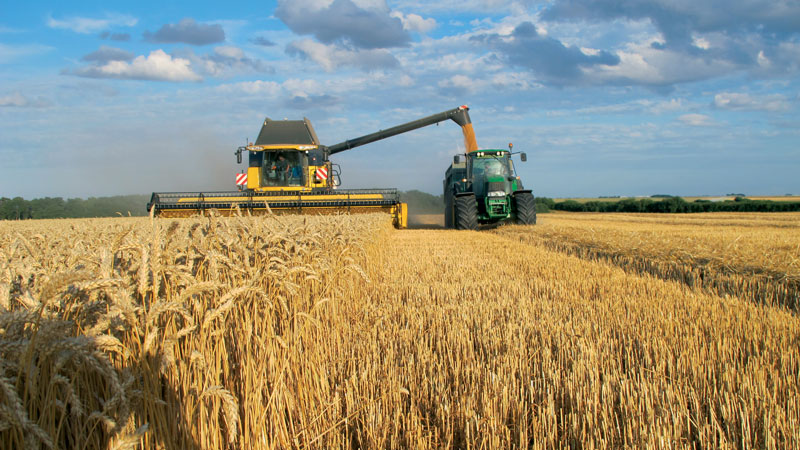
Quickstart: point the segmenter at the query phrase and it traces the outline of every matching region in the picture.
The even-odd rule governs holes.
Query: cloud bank
[[[597,65],[611,66],[619,64],[620,58],[612,53],[605,51],[600,51],[588,53],[581,49],[573,46],[568,46],[556,39],[538,33],[535,26],[529,22],[524,22],[514,28],[513,32],[507,36],[495,33],[475,35],[470,39],[474,42],[479,43],[497,52],[498,56],[510,65],[526,68],[534,72],[543,80],[553,84],[568,84],[576,82],[583,78],[583,69]]]
[[[326,44],[338,44],[359,49],[376,49],[408,46],[411,41],[411,37],[400,18],[392,16],[384,1],[364,8],[349,0],[335,0],[327,5],[315,0],[280,0],[274,14],[294,32],[301,35],[312,35],[319,41]]]
[[[130,61],[136,56],[132,53],[118,48],[106,46],[101,46],[99,49],[82,57],[81,60],[83,61],[97,63],[106,63],[110,61]]]
[[[197,23],[193,18],[185,18],[176,24],[165,24],[160,29],[155,32],[146,32],[142,35],[146,41],[156,43],[183,43],[200,46],[205,45],[223,42],[225,41],[225,34],[223,28],[217,24],[205,24]]]

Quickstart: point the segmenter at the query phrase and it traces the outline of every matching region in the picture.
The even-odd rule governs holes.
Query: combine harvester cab
[[[237,183],[240,187],[240,191],[193,193],[189,192],[153,193],[147,209],[155,215],[162,217],[186,217],[215,211],[222,215],[251,214],[321,214],[387,212],[392,216],[395,228],[407,227],[407,205],[401,202],[396,189],[368,189],[348,190],[336,189],[338,182],[338,172],[329,160],[330,150],[321,144],[309,119],[274,121],[268,118],[264,121],[256,142],[236,149],[237,162],[241,163],[245,152],[248,158],[248,167],[246,173],[237,174]]]

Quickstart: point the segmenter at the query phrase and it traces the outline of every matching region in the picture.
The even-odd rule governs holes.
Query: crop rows
[[[800,324],[794,312],[738,295],[718,296],[704,289],[623,268],[603,258],[580,258],[545,244],[561,215],[549,215],[536,227],[509,226],[488,233],[440,230],[392,230],[385,215],[353,217],[205,218],[179,220],[116,219],[0,223],[0,448],[19,448],[499,448],[800,448]],[[731,261],[747,260],[751,248],[775,249],[774,238],[797,244],[790,223],[785,237],[780,229],[749,249],[731,250]],[[768,267],[791,275],[792,264]],[[698,231],[697,242],[712,240]]]
[[[736,295],[758,303],[786,307],[796,312],[800,306],[800,213],[756,213],[680,215],[612,214],[562,214],[551,214],[534,233],[514,227],[501,228],[498,233],[524,242],[587,259],[608,261],[634,273],[647,273],[660,278],[675,280],[721,295]]]

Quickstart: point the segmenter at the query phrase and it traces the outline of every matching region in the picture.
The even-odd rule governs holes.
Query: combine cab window
[[[281,152],[265,152],[263,171],[263,186],[304,186],[304,181],[305,153],[297,151],[285,151]]]

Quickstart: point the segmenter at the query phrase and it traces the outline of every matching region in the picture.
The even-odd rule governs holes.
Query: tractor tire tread
[[[537,217],[536,216],[536,206],[534,196],[528,192],[515,194],[514,198],[516,203],[516,223],[526,225],[532,225],[536,224]]]
[[[465,195],[467,196],[455,197],[454,208],[454,216],[455,228],[461,230],[477,230],[478,226],[478,215],[476,199],[474,195]]]

